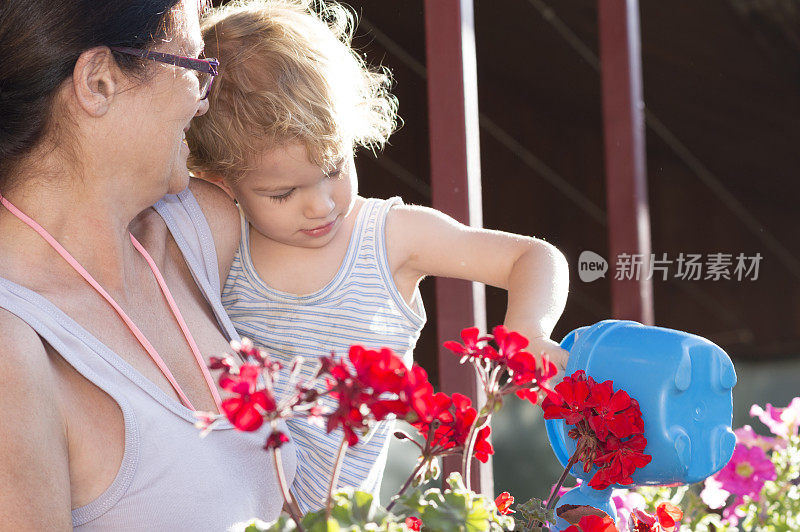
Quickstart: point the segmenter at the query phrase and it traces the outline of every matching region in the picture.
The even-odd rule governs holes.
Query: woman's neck
[[[6,199],[40,225],[56,240],[110,292],[126,293],[135,269],[137,252],[130,243],[129,232],[142,230],[142,213],[148,205],[143,201],[136,203],[132,193],[119,198],[97,187],[90,188],[82,185],[89,180],[67,184],[42,183],[39,179],[15,186],[5,194]],[[0,213],[0,240],[10,243],[13,249],[4,249],[10,261],[24,256],[26,264],[52,265],[54,274],[65,266],[43,238],[5,208]]]

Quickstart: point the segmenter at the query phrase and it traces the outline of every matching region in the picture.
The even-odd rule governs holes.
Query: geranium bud
[[[440,463],[438,459],[434,457],[430,463],[430,473],[432,479],[438,479],[441,474],[441,468]]]
[[[289,443],[289,437],[281,431],[274,430],[268,437],[264,449],[269,450],[276,449],[280,447],[285,443]]]
[[[497,397],[494,407],[494,411],[495,413],[499,412],[502,408],[503,406],[503,402],[502,398]]]
[[[231,369],[234,365],[233,360],[228,355],[224,355],[221,357],[210,357],[208,367],[213,370],[222,369],[227,371]]]

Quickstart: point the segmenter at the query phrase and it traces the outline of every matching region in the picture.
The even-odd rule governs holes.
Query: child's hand
[[[537,357],[538,361],[542,354],[546,354],[550,361],[557,365],[559,373],[563,373],[566,367],[569,356],[569,352],[561,348],[559,344],[549,338],[543,337],[530,338],[528,347],[526,349]]]

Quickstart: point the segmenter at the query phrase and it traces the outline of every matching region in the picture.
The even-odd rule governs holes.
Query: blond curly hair
[[[233,182],[264,152],[289,143],[300,142],[305,144],[310,162],[324,169],[332,167],[346,152],[361,146],[374,150],[382,148],[397,125],[397,100],[389,91],[393,80],[385,68],[370,68],[350,46],[356,21],[352,13],[338,3],[309,0],[239,0],[207,13],[201,24],[206,56],[218,58],[221,64],[209,96],[209,112],[193,120],[187,138],[191,151],[188,167],[196,173],[206,172]]]

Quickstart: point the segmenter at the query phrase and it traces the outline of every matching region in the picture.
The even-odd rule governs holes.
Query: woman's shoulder
[[[9,370],[13,373],[31,373],[31,378],[44,378],[50,366],[42,339],[29,324],[13,313],[0,307],[0,334],[5,339],[0,345],[0,369],[3,373],[4,379],[9,376]]]
[[[70,523],[70,487],[67,442],[65,425],[57,395],[59,387],[54,368],[48,356],[43,341],[33,329],[19,317],[4,309],[0,309],[0,334],[4,339],[0,348],[0,372],[3,376],[3,384],[0,388],[0,409],[3,413],[0,429],[3,435],[0,439],[0,483],[13,486],[14,490],[3,490],[0,494],[0,507],[14,509],[4,514],[21,522],[4,524],[11,527],[60,528]]]
[[[7,412],[8,405],[6,401],[25,404],[25,408],[36,410],[42,402],[52,403],[54,398],[55,371],[46,350],[44,341],[31,326],[21,318],[5,308],[0,308],[0,334],[4,340],[0,345],[0,372],[3,376],[4,385],[0,387],[0,400],[3,404],[2,411]],[[35,391],[36,395],[30,397],[34,403],[29,405],[25,397]]]

